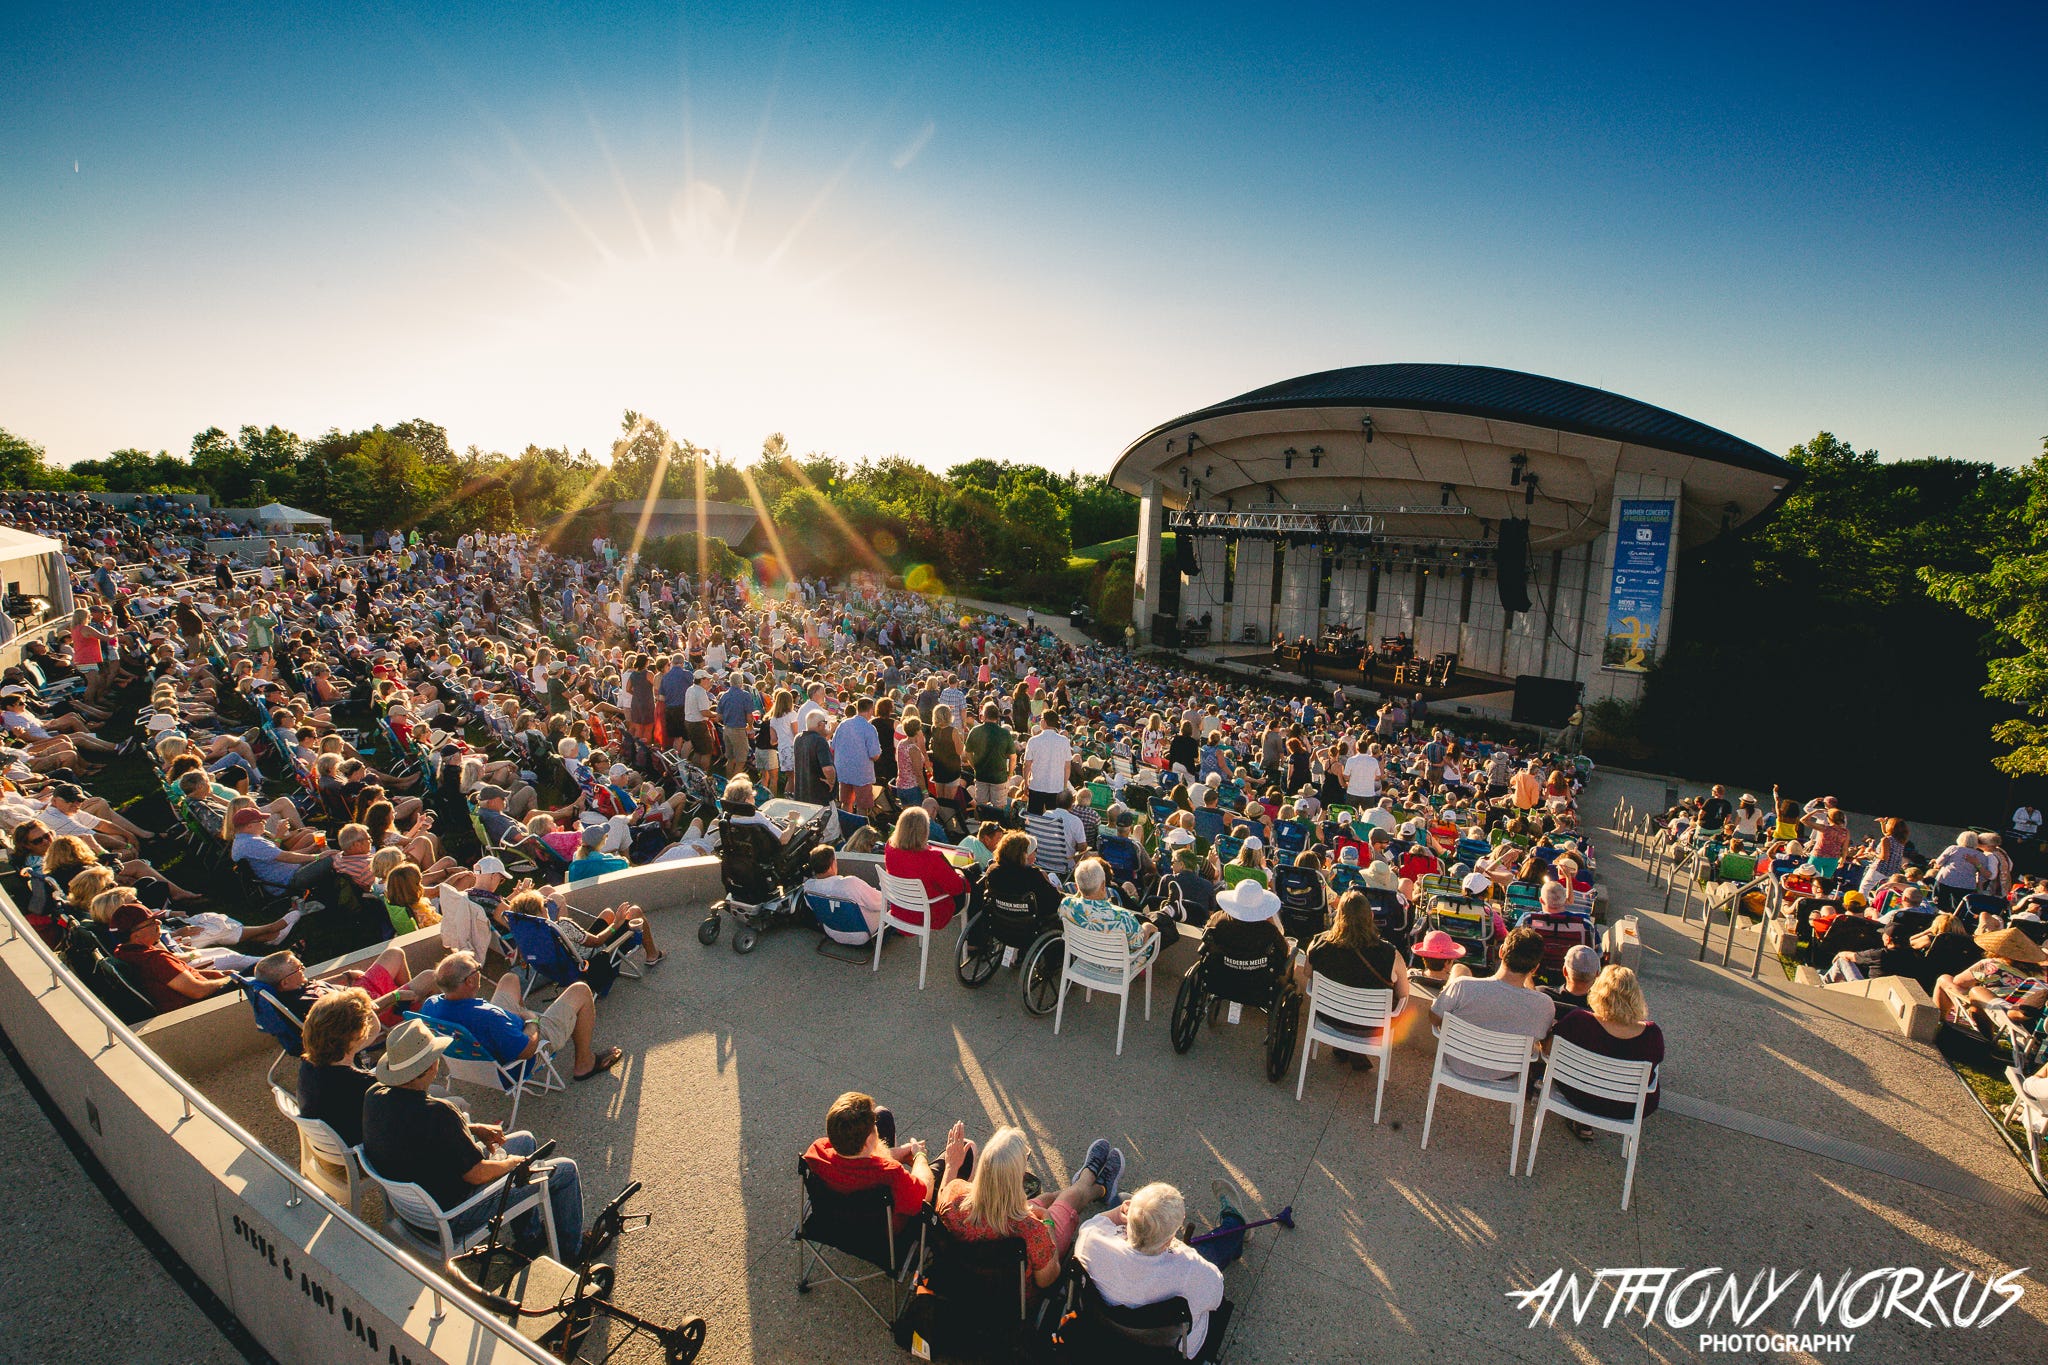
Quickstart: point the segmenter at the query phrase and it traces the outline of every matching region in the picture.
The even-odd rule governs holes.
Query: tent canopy
[[[330,519],[276,502],[271,502],[255,510],[254,520],[260,524],[312,525],[322,527],[332,526]]]
[[[12,527],[0,526],[0,562],[11,562],[53,553],[62,554],[64,550],[63,544],[55,539],[23,531]]]

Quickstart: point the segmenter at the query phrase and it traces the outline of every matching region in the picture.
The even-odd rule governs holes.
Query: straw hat
[[[1989,956],[2016,963],[2037,964],[2048,962],[2048,954],[2017,928],[2010,927],[1997,931],[1975,935],[1976,944]]]

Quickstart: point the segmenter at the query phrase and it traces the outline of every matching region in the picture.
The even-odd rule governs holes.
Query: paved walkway
[[[7,1361],[89,1365],[158,1365],[169,1360],[197,1365],[233,1365],[243,1359],[128,1228],[75,1159],[10,1065],[0,1058],[0,1131],[7,1135],[0,1156],[0,1335]]]

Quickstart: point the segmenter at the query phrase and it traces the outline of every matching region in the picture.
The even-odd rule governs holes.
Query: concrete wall
[[[134,1205],[269,1353],[289,1365],[542,1361],[547,1360],[446,1292],[440,1319],[430,1281],[378,1250],[381,1240],[295,1176],[273,1165],[250,1134],[147,1065],[127,1030],[102,1024],[79,996],[82,990],[33,942],[12,903],[0,898],[0,1026],[65,1118]],[[148,1355],[149,1324],[137,1321],[119,1353]],[[177,1359],[175,1344],[163,1343],[161,1359]],[[258,1039],[242,1006],[242,1031]]]

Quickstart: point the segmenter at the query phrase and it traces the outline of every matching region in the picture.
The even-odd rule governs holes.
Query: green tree
[[[1087,475],[1078,479],[1068,499],[1071,541],[1077,546],[1089,546],[1135,534],[1139,520],[1139,502],[1137,498],[1116,488],[1102,475]]]
[[[47,487],[50,472],[45,463],[45,451],[43,447],[0,428],[0,489],[19,489]]]
[[[2026,716],[2008,718],[1992,726],[1992,738],[2005,749],[1993,761],[2008,775],[2048,775],[2048,694],[2048,439],[2044,439],[2044,453],[2025,470],[2025,501],[2013,514],[2018,530],[1980,572],[1921,571],[1931,596],[1989,624],[1995,653],[1989,662],[1984,695],[2022,710]]]
[[[1015,538],[1013,556],[1016,568],[1028,572],[1043,572],[1064,568],[1072,546],[1064,509],[1044,485],[1035,481],[1026,481],[1003,499],[1000,509],[1001,521]]]

